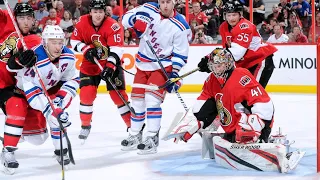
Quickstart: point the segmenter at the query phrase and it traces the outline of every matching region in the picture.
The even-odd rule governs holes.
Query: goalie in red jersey
[[[268,143],[268,139],[271,132],[273,122],[274,108],[273,103],[268,94],[260,84],[255,79],[247,69],[243,68],[236,68],[233,56],[230,52],[225,49],[217,48],[208,56],[208,63],[205,64],[211,73],[205,82],[201,93],[193,107],[193,112],[189,111],[182,119],[170,127],[175,127],[168,130],[169,134],[164,139],[175,137],[177,141],[182,140],[186,142],[197,132],[206,128],[214,122],[212,121],[218,121],[225,132],[223,138],[219,136],[213,137],[213,141],[203,135],[205,148],[210,151],[217,164],[230,169],[243,170],[272,171],[277,171],[285,173],[294,169],[304,154],[304,152],[296,151],[287,154],[285,145],[278,143]],[[249,108],[247,108],[243,104],[245,101]]]
[[[127,102],[128,97],[125,91],[125,86],[124,73],[121,67],[121,59],[123,52],[122,46],[123,42],[121,35],[122,30],[121,26],[106,13],[106,2],[103,0],[91,0],[89,7],[90,9],[90,14],[81,16],[76,26],[71,39],[71,45],[75,51],[83,53],[84,59],[81,65],[80,70],[80,117],[82,124],[79,139],[86,140],[90,132],[93,110],[93,103],[96,97],[97,91],[97,87],[99,86],[101,79],[105,80],[111,98],[118,109],[127,127],[130,127],[130,110],[120,98],[108,80],[110,77],[112,82],[116,85],[120,92],[124,97]],[[104,69],[101,71],[93,59],[99,60],[98,61]]]
[[[272,44],[264,43],[255,25],[246,19],[242,17],[243,6],[236,0],[232,1],[228,1],[224,6],[224,10],[225,16],[226,21],[221,24],[219,30],[222,40],[222,44],[224,48],[229,48],[229,50],[232,54],[236,62],[236,66],[248,69],[254,76],[259,83],[265,88],[274,70],[273,55],[277,50]]]

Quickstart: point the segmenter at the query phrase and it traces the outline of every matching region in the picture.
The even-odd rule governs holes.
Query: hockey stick
[[[130,112],[134,115],[136,115],[135,111],[134,110],[125,99],[122,94],[121,94],[116,86],[112,81],[110,77],[107,78],[108,81],[116,92],[125,105],[128,107]],[[103,71],[103,68],[96,58],[94,56],[94,61],[98,66],[101,71]]]
[[[148,37],[144,36],[143,37],[147,44],[149,48],[152,52],[156,58],[157,62],[159,65],[161,69],[165,76],[166,76],[167,80],[170,80],[169,76],[166,71],[158,56],[157,55],[148,39],[146,38]],[[177,96],[180,101],[180,102],[183,106],[186,112],[187,110],[188,112],[188,108],[181,96],[179,92],[177,91],[175,91],[175,92]]]
[[[58,119],[58,121],[60,128],[60,151],[61,159],[62,175],[62,179],[65,180],[64,169],[63,151],[62,140],[63,137],[62,132],[63,132],[66,138],[68,146],[68,150],[70,158],[70,160],[74,165],[75,163],[72,152],[71,144],[66,132],[67,131],[65,131],[60,119]],[[24,41],[20,31],[14,17],[13,16],[12,12],[7,0],[4,0],[5,5],[7,9],[9,15],[14,26],[16,32],[19,38],[24,50],[27,50],[27,47]],[[56,116],[58,115],[52,103],[45,86],[41,78],[41,75],[36,66],[36,64],[33,69],[34,69],[37,75],[41,86],[50,106],[51,107],[53,112]]]
[[[198,68],[195,69],[190,71],[176,78],[172,78],[169,80],[164,84],[160,86],[152,85],[141,84],[137,84],[137,83],[132,85],[132,87],[141,88],[152,90],[158,90],[164,88],[165,88],[169,85],[178,81],[188,76],[193,73],[198,71],[200,69]]]

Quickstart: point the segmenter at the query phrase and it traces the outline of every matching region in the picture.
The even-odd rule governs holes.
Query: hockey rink
[[[124,152],[120,150],[120,144],[121,140],[127,137],[126,127],[111,100],[108,94],[99,94],[94,105],[94,113],[91,134],[86,142],[83,146],[78,139],[78,134],[80,130],[80,122],[78,109],[79,103],[79,96],[74,101],[68,111],[73,125],[67,130],[72,144],[76,165],[69,165],[69,170],[65,172],[66,180],[109,180],[113,179],[136,180],[154,180],[158,179],[169,180],[189,180],[220,179],[252,180],[273,179],[280,180],[284,179],[297,180],[305,179],[312,180],[320,179],[316,172],[316,95],[286,94],[271,94],[275,107],[275,119],[273,133],[281,127],[284,134],[287,134],[288,139],[297,141],[292,146],[306,151],[306,154],[295,171],[288,174],[281,174],[277,172],[272,173],[268,172],[238,171],[229,170],[219,166],[212,160],[205,160],[201,159],[201,139],[197,134],[187,143],[183,143],[175,144],[171,141],[160,141],[157,154],[149,155],[137,155],[137,151]],[[53,156],[53,147],[50,137],[45,144],[38,146],[34,146],[25,142],[19,144],[19,148],[15,156],[21,165],[14,175],[5,175],[0,171],[0,180],[57,180],[61,179],[61,167]],[[160,132],[160,139],[177,112],[183,112],[184,110],[175,94],[168,94],[162,107],[163,111],[162,128]],[[183,92],[182,96],[188,106],[192,105],[198,94],[184,94]],[[0,118],[1,125],[0,132],[3,134],[4,115],[2,114]]]

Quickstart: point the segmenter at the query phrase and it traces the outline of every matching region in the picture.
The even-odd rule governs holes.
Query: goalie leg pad
[[[286,150],[285,146],[281,145],[277,145],[272,143],[266,143],[244,144],[246,145],[235,143],[231,143],[221,138],[221,137],[217,136],[213,137],[215,157],[216,163],[226,168],[236,170],[264,171],[287,172],[288,163],[288,159],[286,157]]]

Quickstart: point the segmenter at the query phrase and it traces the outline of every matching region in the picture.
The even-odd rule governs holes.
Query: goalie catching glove
[[[241,113],[241,117],[237,127],[236,130],[236,142],[238,143],[245,144],[256,143],[258,140],[261,134],[262,129],[265,127],[265,123],[263,121],[258,115],[254,114],[250,114],[248,115],[244,113]]]

